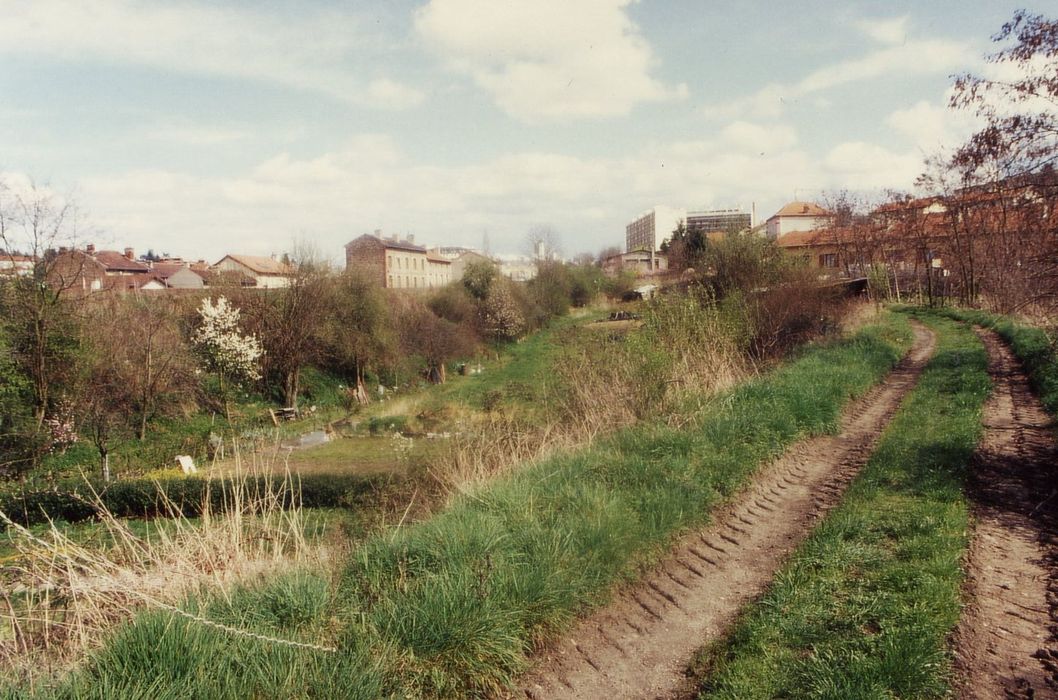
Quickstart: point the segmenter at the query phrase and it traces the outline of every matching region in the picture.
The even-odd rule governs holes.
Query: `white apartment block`
[[[645,212],[626,226],[626,252],[632,252],[638,250],[656,251],[662,242],[670,237],[672,232],[686,217],[686,212],[682,209],[667,207],[658,205]]]

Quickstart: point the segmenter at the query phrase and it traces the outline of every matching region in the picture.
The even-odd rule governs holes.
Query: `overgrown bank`
[[[849,488],[842,505],[832,512],[777,576],[769,593],[745,615],[727,640],[708,650],[698,662],[697,673],[705,677],[701,698],[849,697],[944,697],[948,692],[950,660],[945,643],[960,614],[961,560],[966,547],[969,518],[963,487],[966,467],[979,439],[981,408],[990,388],[985,350],[969,328],[926,314],[923,319],[938,332],[938,350],[862,473]]]
[[[199,605],[246,629],[337,648],[336,653],[287,646],[226,633],[166,612],[148,612],[120,631],[107,647],[59,689],[40,694],[67,697],[162,695],[176,688],[184,695],[218,697],[272,696],[369,697],[390,693],[444,697],[478,695],[506,687],[535,643],[563,628],[574,616],[607,599],[614,584],[629,577],[657,556],[680,530],[708,519],[710,508],[744,483],[756,467],[801,436],[835,429],[842,405],[882,378],[910,343],[910,332],[904,319],[887,318],[884,324],[860,331],[853,339],[808,348],[782,368],[711,401],[681,429],[653,422],[626,429],[586,450],[542,461],[461,497],[436,518],[375,537],[354,553],[335,590],[313,585],[308,592],[284,579],[228,599],[256,601],[233,611],[230,601]]]

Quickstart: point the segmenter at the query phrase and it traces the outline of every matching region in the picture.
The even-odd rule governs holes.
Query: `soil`
[[[959,697],[970,699],[1023,698],[1058,698],[1058,646],[1055,635],[1058,617],[1058,498],[1055,494],[1058,455],[1051,422],[1034,395],[1009,348],[992,332],[978,331],[989,352],[989,368],[995,390],[984,408],[984,435],[974,461],[969,490],[973,503],[975,524],[967,560],[967,578],[964,588],[966,606],[955,637],[956,669]]]
[[[591,614],[563,638],[537,654],[533,668],[522,681],[517,695],[537,700],[571,698],[667,698],[685,695],[691,690],[685,671],[696,650],[725,633],[742,607],[763,593],[777,569],[840,497],[848,483],[865,464],[880,435],[933,352],[935,338],[928,328],[915,324],[915,346],[886,380],[845,410],[840,434],[813,438],[796,443],[783,456],[760,470],[750,485],[714,515],[712,524],[681,539],[669,557],[635,586],[618,594],[610,605]]]

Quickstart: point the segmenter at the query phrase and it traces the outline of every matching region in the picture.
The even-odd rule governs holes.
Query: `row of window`
[[[387,287],[392,288],[430,288],[442,286],[449,281],[441,276],[432,276],[430,280],[422,280],[417,276],[403,275],[405,276],[389,274]]]
[[[426,265],[426,260],[421,258],[408,258],[399,256],[387,255],[389,269],[405,269],[424,270]]]

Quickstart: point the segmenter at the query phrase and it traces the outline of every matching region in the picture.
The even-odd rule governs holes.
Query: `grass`
[[[147,613],[125,628],[79,672],[56,689],[39,689],[42,697],[85,698],[187,695],[194,697],[277,696],[355,697],[362,687],[371,696],[475,697],[504,689],[525,664],[527,652],[540,640],[563,629],[574,617],[607,600],[616,584],[632,577],[663,552],[682,529],[708,520],[710,509],[745,483],[756,467],[802,436],[835,430],[843,404],[881,379],[911,342],[905,319],[888,318],[884,325],[863,330],[854,339],[808,348],[787,365],[712,400],[681,429],[651,422],[623,430],[582,451],[545,459],[454,500],[445,511],[420,523],[378,534],[353,552],[326,604],[304,606],[311,611],[291,628],[257,617],[258,603],[231,617],[243,628],[321,640],[338,648],[333,654],[272,644],[258,647],[244,636],[220,635],[162,611]],[[227,612],[203,603],[209,615]]]
[[[706,650],[696,664],[695,675],[706,677],[699,698],[941,698],[949,694],[950,659],[945,641],[960,615],[961,560],[967,544],[970,517],[962,489],[966,467],[979,439],[981,408],[990,388],[985,351],[971,330],[953,322],[926,315],[922,318],[938,332],[938,351],[891,424],[865,468],[849,488],[844,499],[784,566],[764,598],[743,614],[729,638]]]
[[[992,314],[979,310],[946,308],[936,312],[954,319],[979,325],[994,330],[1007,342],[1024,367],[1034,391],[1050,415],[1058,415],[1058,353],[1054,342],[1043,329],[1022,324],[1011,318]]]

